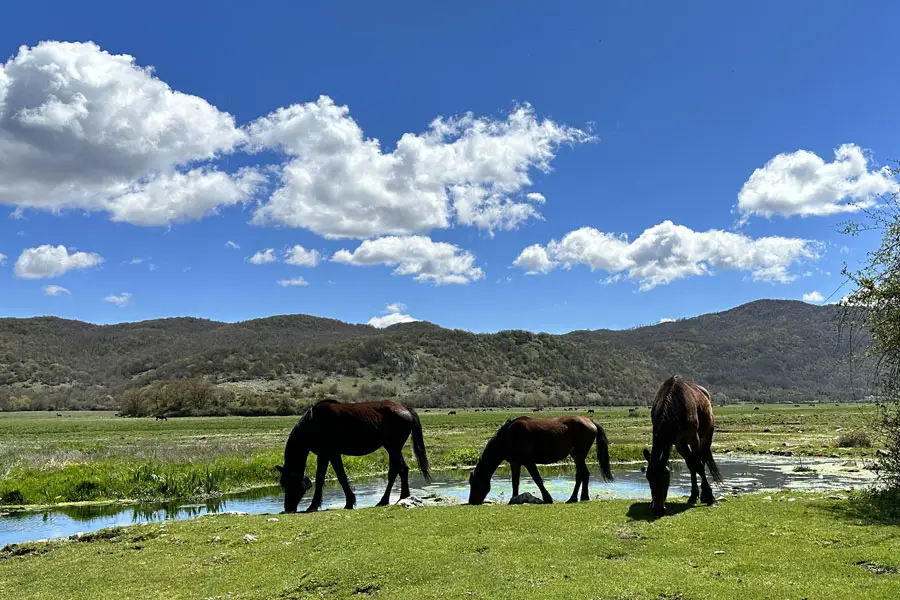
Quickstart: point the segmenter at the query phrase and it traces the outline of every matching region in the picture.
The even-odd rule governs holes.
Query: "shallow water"
[[[56,508],[52,510],[13,513],[0,518],[0,548],[7,544],[70,536],[79,532],[90,532],[107,527],[129,525],[137,523],[187,519],[210,513],[237,511],[255,514],[276,514],[282,510],[283,495],[276,486],[197,503],[142,504],[129,506],[115,504]],[[872,482],[872,472],[862,469],[859,461],[803,458],[802,465],[816,472],[794,472],[801,460],[795,457],[725,455],[716,459],[727,484],[714,492],[746,492],[785,489],[825,491],[858,487]],[[592,499],[649,499],[649,489],[639,464],[635,464],[614,470],[615,482],[602,482],[593,466],[589,489]],[[442,497],[450,503],[468,501],[467,471],[437,473],[431,485],[410,473],[410,493],[421,498]],[[553,467],[540,467],[546,487],[557,502],[567,500],[574,486],[574,469]],[[351,481],[357,500],[357,508],[373,507],[383,494],[386,484],[383,477]],[[494,475],[488,498],[505,503],[512,493],[508,470],[501,470]],[[682,462],[674,463],[670,499],[690,493],[690,477]],[[324,490],[323,509],[341,509],[345,503],[343,493],[337,483],[329,483]],[[539,495],[537,488],[523,469],[520,491]],[[399,480],[392,493],[392,503],[399,499]]]

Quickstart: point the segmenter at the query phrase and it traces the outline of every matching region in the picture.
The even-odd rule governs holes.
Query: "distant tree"
[[[868,351],[879,359],[877,377],[884,401],[879,427],[887,445],[886,452],[880,452],[877,468],[881,481],[897,501],[900,494],[900,201],[897,194],[885,198],[874,208],[865,212],[866,222],[854,222],[847,226],[846,233],[856,235],[866,231],[880,233],[881,241],[877,249],[869,253],[865,265],[854,272],[845,266],[844,272],[855,285],[855,291],[842,301],[846,319],[851,325],[863,322],[871,332],[872,340]],[[894,167],[892,175],[900,174],[900,169]]]

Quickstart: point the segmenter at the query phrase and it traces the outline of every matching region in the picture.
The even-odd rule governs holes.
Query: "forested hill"
[[[103,326],[54,318],[0,319],[0,409],[113,407],[136,413],[158,410],[187,414],[200,412],[245,413],[292,412],[325,393],[351,398],[394,396],[418,405],[532,405],[647,402],[662,379],[675,372],[708,385],[717,401],[748,400],[756,402],[847,401],[867,394],[873,371],[866,360],[850,361],[850,331],[840,328],[840,307],[765,300],[745,304],[729,311],[624,331],[598,330],[555,335],[513,331],[479,335],[420,322],[380,329],[303,315],[288,315],[228,324],[188,317]],[[858,354],[868,341],[865,332],[853,330],[852,345]]]

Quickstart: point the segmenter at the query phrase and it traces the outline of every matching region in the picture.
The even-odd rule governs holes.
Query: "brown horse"
[[[544,486],[536,465],[558,462],[571,455],[576,465],[576,483],[568,503],[579,502],[579,487],[581,487],[581,500],[588,500],[588,482],[590,473],[584,461],[595,441],[602,478],[606,481],[612,481],[607,436],[599,424],[581,416],[566,416],[536,419],[524,416],[507,420],[488,442],[476,466],[469,476],[470,491],[469,504],[477,505],[482,504],[490,489],[490,479],[502,461],[508,461],[511,469],[513,497],[519,494],[520,469],[524,465],[540,490],[545,503],[552,503],[553,499]]]
[[[688,504],[696,504],[698,496],[704,504],[713,505],[715,501],[704,468],[709,467],[710,475],[717,484],[721,484],[722,478],[711,452],[711,445],[715,427],[715,421],[709,392],[701,386],[675,375],[666,380],[659,388],[651,410],[652,430],[652,451],[644,450],[644,456],[648,463],[646,475],[651,491],[651,509],[655,516],[663,516],[666,511],[665,505],[670,479],[668,464],[673,443],[684,459],[691,473],[692,489]],[[697,479],[698,472],[702,481],[702,488],[698,492]]]
[[[312,485],[305,473],[308,456],[311,451],[318,456],[314,494],[307,512],[317,511],[322,501],[322,491],[328,466],[330,462],[346,497],[345,508],[352,509],[357,499],[349,485],[342,461],[342,455],[360,456],[369,454],[383,447],[387,450],[389,457],[388,486],[377,506],[388,505],[392,488],[399,473],[401,480],[401,499],[410,496],[408,481],[409,469],[403,457],[402,449],[411,433],[414,453],[423,477],[430,482],[431,480],[420,420],[416,412],[407,406],[390,400],[345,404],[332,400],[322,400],[307,410],[290,433],[284,450],[284,466],[275,466],[280,473],[280,484],[285,493],[284,512],[294,513],[304,494]]]

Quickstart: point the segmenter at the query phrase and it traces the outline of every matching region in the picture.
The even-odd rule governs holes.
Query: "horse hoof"
[[[567,504],[573,504],[578,502],[578,499],[575,499],[571,498],[566,501]]]
[[[352,503],[348,503],[343,507],[347,510],[351,510],[354,508],[354,504]]]
[[[386,500],[381,500],[374,506],[379,507],[387,506],[389,502]]]
[[[553,504],[554,502],[552,498],[544,498],[544,503],[547,504]]]
[[[319,510],[319,506],[312,506],[312,505],[308,507],[304,512],[309,513],[316,512]]]
[[[690,507],[696,505],[697,501],[697,497],[696,495],[692,495],[688,498],[687,503]]]

